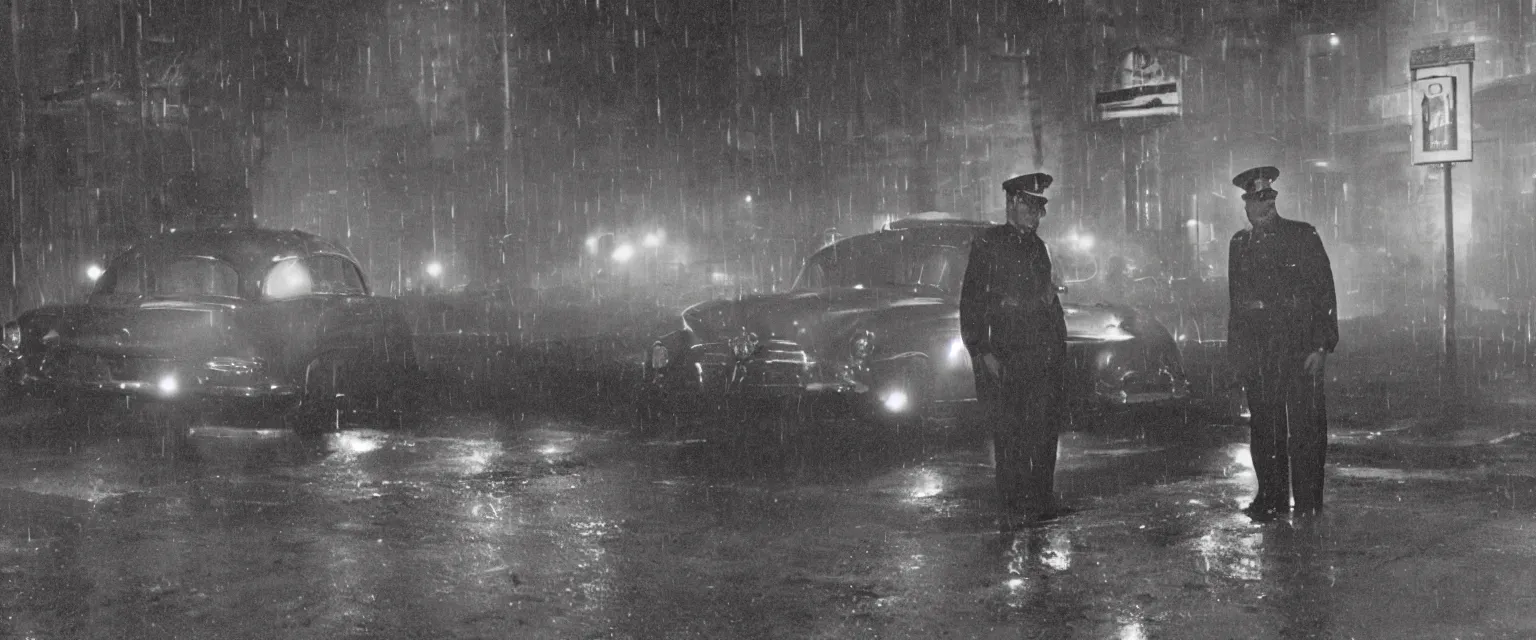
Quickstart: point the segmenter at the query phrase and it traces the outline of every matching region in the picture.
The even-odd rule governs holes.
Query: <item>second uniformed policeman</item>
[[[1229,266],[1230,305],[1228,346],[1230,360],[1244,389],[1250,410],[1250,448],[1258,485],[1256,497],[1245,511],[1256,520],[1273,518],[1294,509],[1305,513],[1322,509],[1327,422],[1323,386],[1323,370],[1327,354],[1333,351],[1339,340],[1334,283],[1329,259],[1316,229],[1310,224],[1280,217],[1274,204],[1278,193],[1270,186],[1280,175],[1275,167],[1256,167],[1234,177],[1233,184],[1244,190],[1245,211],[1252,228],[1238,231],[1231,240]]]
[[[1043,518],[1058,513],[1054,491],[1054,475],[1060,424],[1062,420],[1066,334],[1064,315],[1052,277],[1052,265],[1048,250],[1036,231],[1048,200],[1042,195],[1054,179],[1043,172],[1015,177],[1004,182],[1008,222],[979,233],[972,244],[961,290],[960,315],[962,338],[973,359],[977,397],[990,422],[993,435],[996,481],[1005,509],[1024,516]]]

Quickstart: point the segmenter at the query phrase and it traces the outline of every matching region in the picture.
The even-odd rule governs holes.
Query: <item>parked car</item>
[[[394,299],[373,295],[354,257],[341,245],[304,232],[242,228],[163,233],[146,239],[111,261],[84,302],[45,306],[27,311],[4,326],[5,378],[13,390],[56,396],[67,403],[83,396],[104,396],[164,402],[199,402],[237,405],[284,417],[293,427],[335,422],[334,411],[378,407],[393,396],[392,387],[416,369],[412,332]]]
[[[669,417],[766,400],[784,400],[821,406],[830,398],[869,419],[907,421],[947,414],[975,399],[972,362],[960,338],[958,297],[972,239],[989,224],[955,219],[910,219],[891,223],[884,231],[845,238],[809,256],[791,292],[704,302],[684,310],[675,329],[656,339],[645,356],[638,412],[643,424],[654,425]],[[1078,304],[1064,303],[1071,363],[1067,384],[1071,415],[1078,426],[1102,424],[1105,419],[1176,413],[1187,408],[1190,394],[1178,347],[1167,328],[1129,306],[1109,303]]]

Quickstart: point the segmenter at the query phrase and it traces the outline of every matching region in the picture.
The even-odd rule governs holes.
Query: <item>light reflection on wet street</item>
[[[1523,595],[1536,571],[1530,503],[1536,479],[1511,473],[1527,456],[1481,451],[1479,464],[1434,466],[1400,451],[1366,448],[1340,434],[1330,468],[1330,510],[1319,518],[1258,526],[1236,511],[1250,497],[1253,478],[1241,429],[1200,427],[1190,437],[1154,444],[1132,437],[1071,434],[1063,439],[1059,487],[1076,512],[1056,522],[1008,533],[997,525],[986,446],[971,436],[816,438],[760,460],[700,440],[639,439],[620,425],[467,413],[438,416],[403,431],[359,426],[317,437],[201,423],[184,440],[168,436],[165,424],[106,424],[53,431],[10,427],[0,451],[0,634],[9,637],[617,637],[1039,637],[1044,638],[1513,636],[1536,630]]]

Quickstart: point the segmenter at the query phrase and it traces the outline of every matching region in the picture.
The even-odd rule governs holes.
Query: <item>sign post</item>
[[[1443,45],[1414,50],[1410,56],[1412,128],[1411,160],[1414,165],[1440,164],[1443,172],[1444,196],[1446,277],[1444,319],[1444,407],[1447,426],[1456,426],[1459,422],[1462,395],[1459,380],[1457,359],[1454,218],[1452,187],[1452,167],[1454,163],[1473,161],[1472,124],[1472,64],[1475,59],[1475,44],[1456,45]]]

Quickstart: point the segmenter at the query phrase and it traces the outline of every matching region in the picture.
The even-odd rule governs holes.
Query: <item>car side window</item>
[[[282,300],[310,295],[314,291],[313,280],[308,267],[299,258],[289,258],[277,262],[269,271],[263,282],[263,295],[268,298]]]
[[[817,263],[812,263],[806,267],[802,275],[798,288],[805,289],[819,289],[823,287],[824,273],[823,267]]]
[[[105,295],[125,297],[135,297],[143,294],[143,288],[144,272],[142,259],[137,255],[121,258],[102,276],[95,293],[99,295]]]
[[[354,264],[342,257],[330,255],[317,255],[308,259],[309,269],[313,282],[314,293],[321,294],[350,295],[365,295],[366,291],[360,273]]]

